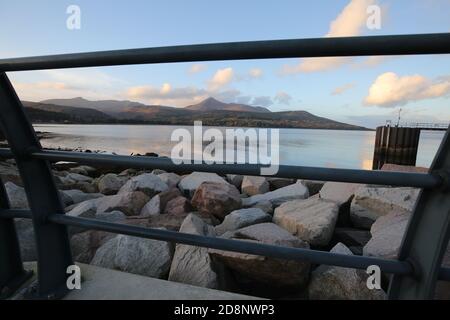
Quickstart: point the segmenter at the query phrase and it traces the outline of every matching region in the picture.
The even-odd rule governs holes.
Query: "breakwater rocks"
[[[349,255],[364,255],[395,259],[408,221],[419,193],[419,189],[273,178],[249,177],[233,175],[220,176],[213,173],[194,172],[183,175],[160,170],[144,171],[133,169],[110,172],[92,167],[66,163],[53,166],[54,175],[67,215],[84,217],[119,223],[178,231],[185,233],[297,248],[309,248]],[[152,277],[204,287],[249,294],[268,298],[301,299],[385,299],[385,280],[381,290],[369,290],[366,285],[367,275],[364,271],[324,265],[314,265],[306,261],[291,261],[133,237],[77,228],[69,228],[73,256],[76,261]],[[27,208],[28,204],[14,161],[0,162],[0,175],[5,186],[13,208]],[[23,260],[30,261],[37,259],[31,220],[16,219]],[[438,283],[437,298],[448,298],[448,283]],[[450,267],[450,246],[443,261]]]

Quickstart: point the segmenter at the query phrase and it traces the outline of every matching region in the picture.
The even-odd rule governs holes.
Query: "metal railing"
[[[441,261],[449,240],[450,232],[450,139],[448,130],[428,174],[320,168],[281,165],[277,177],[416,187],[422,189],[407,228],[397,260],[391,260],[374,257],[344,255],[309,249],[292,248],[202,236],[114,223],[65,215],[49,164],[50,161],[73,161],[83,164],[111,164],[135,168],[157,168],[176,171],[198,171],[250,175],[259,175],[261,166],[250,164],[190,164],[176,165],[169,159],[51,151],[42,149],[31,124],[26,117],[23,107],[5,73],[12,71],[139,64],[224,60],[343,56],[434,54],[450,54],[450,33],[435,34],[307,39],[224,43],[110,51],[8,59],[0,60],[0,122],[11,149],[0,149],[0,158],[15,158],[27,195],[31,210],[13,210],[9,208],[7,196],[2,183],[0,189],[0,286],[7,293],[19,285],[28,276],[23,268],[13,218],[29,218],[33,220],[38,258],[38,283],[37,298],[58,298],[66,295],[66,267],[73,264],[67,229],[68,225],[111,232],[146,238],[259,255],[353,268],[364,269],[371,265],[379,265],[383,273],[392,274],[388,295],[390,299],[432,298],[437,279],[450,281],[450,268],[441,268]]]

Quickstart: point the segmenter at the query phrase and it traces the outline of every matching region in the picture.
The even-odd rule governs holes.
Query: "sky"
[[[8,74],[22,100],[39,101],[46,99],[82,97],[92,100],[113,99],[138,101],[143,103],[181,107],[198,102],[210,96],[223,101],[263,106],[273,111],[303,110],[336,120],[371,127],[384,124],[386,120],[396,121],[400,108],[402,121],[421,122],[450,122],[450,55],[425,55],[420,56],[372,57],[356,57],[227,61],[123,66],[17,72]],[[214,1],[210,0],[120,1],[66,1],[62,0],[16,1],[0,0],[0,59],[16,57],[107,50],[221,42],[350,36],[450,32],[450,0],[317,0],[313,1],[283,0],[240,0]]]

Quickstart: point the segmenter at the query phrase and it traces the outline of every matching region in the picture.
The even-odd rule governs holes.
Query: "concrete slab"
[[[216,290],[193,286],[169,281],[142,276],[95,266],[76,263],[81,269],[82,281],[80,290],[73,290],[63,299],[68,300],[257,300],[261,298],[237,294]],[[36,263],[29,263],[25,265],[25,269],[36,269]]]

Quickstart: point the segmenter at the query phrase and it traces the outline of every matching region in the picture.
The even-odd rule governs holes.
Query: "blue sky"
[[[395,119],[400,107],[405,121],[450,121],[450,55],[372,58],[289,59],[165,64],[8,73],[22,99],[36,101],[51,98],[68,98],[80,96],[90,99],[127,99],[152,104],[170,105],[180,107],[197,102],[209,95],[224,101],[263,105],[273,111],[290,110],[306,110],[318,115],[352,123],[373,126],[384,123],[385,119]],[[450,32],[450,0],[377,0],[259,1],[168,0],[164,1],[44,1],[0,0],[0,58],[102,50],[217,42],[338,36]],[[67,15],[66,10],[69,5],[78,5],[81,11],[81,29],[69,30],[66,26]],[[367,14],[366,7],[376,4],[381,10],[381,27],[378,31],[366,27]]]

